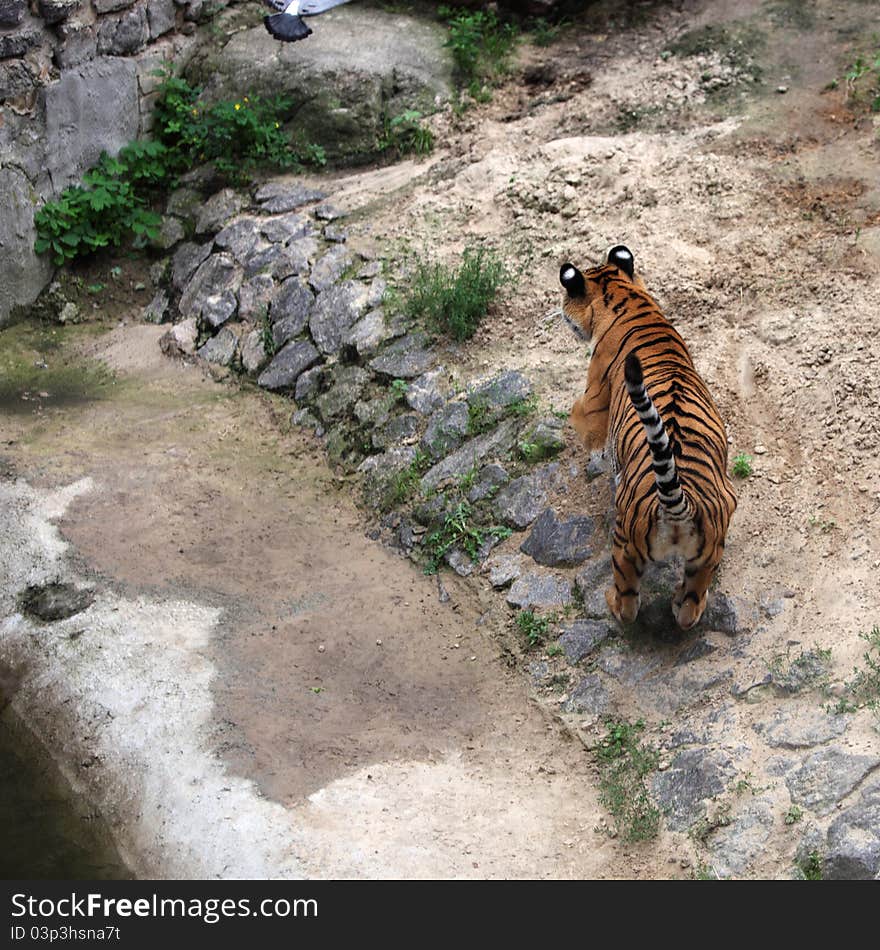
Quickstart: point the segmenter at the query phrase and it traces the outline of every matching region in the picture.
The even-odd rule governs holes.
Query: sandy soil
[[[445,361],[464,377],[496,367],[527,369],[546,404],[567,409],[583,388],[586,354],[551,313],[559,305],[558,266],[566,259],[585,266],[613,243],[629,244],[646,281],[685,338],[726,419],[732,451],[753,454],[755,474],[743,483],[719,584],[754,600],[786,594],[785,609],[748,645],[756,675],[791,648],[832,648],[835,676],[845,679],[862,652],[858,636],[880,618],[877,381],[869,372],[880,356],[880,184],[876,130],[840,89],[823,89],[852,60],[853,37],[868,32],[869,4],[816,2],[811,30],[800,30],[777,13],[787,5],[715,1],[657,13],[625,30],[577,29],[549,49],[521,49],[521,66],[545,65],[549,82],[505,85],[489,105],[433,118],[441,148],[426,162],[331,177],[336,202],[353,210],[352,240],[402,258],[403,243],[450,260],[471,240],[488,241],[519,269],[514,286],[470,345],[449,350]],[[154,328],[127,325],[88,346],[119,375],[118,391],[109,399],[7,419],[5,456],[31,484],[44,489],[89,476],[99,487],[74,499],[60,525],[85,570],[124,596],[181,597],[222,610],[209,650],[213,711],[208,746],[231,773],[251,780],[311,833],[308,871],[318,876],[629,877],[690,876],[691,842],[673,834],[633,847],[605,835],[591,757],[528,697],[525,676],[507,663],[507,611],[496,594],[445,578],[452,601],[440,605],[434,580],[364,536],[369,524],[324,462],[320,445],[288,427],[289,403],[204,377],[200,370],[161,359]],[[749,17],[760,26],[762,85],[712,52],[698,57],[664,56],[674,38],[689,28]],[[598,483],[569,503],[600,513],[608,496]],[[724,80],[725,97],[708,94],[706,75]],[[782,873],[771,855],[762,873]]]
[[[581,746],[529,701],[525,682],[504,663],[492,631],[502,616],[466,586],[445,581],[452,599],[441,605],[435,580],[366,537],[367,522],[323,462],[321,446],[286,425],[289,405],[256,391],[244,393],[161,357],[154,327],[124,326],[84,346],[85,352],[114,368],[119,383],[113,397],[66,409],[8,418],[6,450],[14,456],[16,472],[41,490],[90,477],[94,487],[75,496],[59,525],[81,571],[116,596],[177,603],[181,599],[220,610],[210,647],[212,713],[205,747],[233,773],[257,782],[258,794],[283,805],[309,843],[303,865],[311,876],[430,877],[624,877],[657,872],[594,831],[602,822],[589,758]]]
[[[463,375],[499,366],[527,369],[547,404],[567,409],[583,389],[586,354],[552,312],[559,306],[558,267],[566,259],[585,267],[613,243],[627,243],[647,284],[686,340],[727,424],[732,457],[743,450],[754,457],[754,475],[738,484],[740,498],[720,579],[722,588],[754,598],[794,591],[793,608],[769,628],[755,665],[793,645],[831,647],[840,676],[848,675],[863,646],[856,635],[878,621],[880,595],[875,580],[880,561],[877,383],[868,368],[877,363],[880,304],[880,188],[877,120],[840,84],[827,88],[863,50],[858,44],[875,15],[862,4],[811,3],[807,29],[792,24],[790,4],[706,3],[656,13],[647,23],[616,34],[574,32],[551,51],[524,50],[524,64],[550,61],[556,78],[548,90],[513,85],[460,120],[449,114],[436,120],[447,148],[427,174],[391,196],[384,217],[373,207],[363,231],[370,238],[452,259],[468,241],[486,241],[521,271],[515,287],[469,346],[449,354]],[[667,55],[676,38],[697,26],[749,22],[763,39],[753,52],[764,82],[752,84],[714,52],[692,57]],[[705,90],[714,75],[732,81],[721,99]],[[640,113],[635,130],[620,131],[621,115],[636,107]],[[601,504],[594,491],[587,508]]]

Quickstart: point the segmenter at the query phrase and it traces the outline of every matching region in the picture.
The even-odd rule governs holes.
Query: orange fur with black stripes
[[[640,582],[647,561],[661,561],[678,553],[684,560],[684,577],[673,598],[673,613],[680,627],[687,630],[698,622],[705,609],[709,584],[722,558],[729,523],[737,502],[727,471],[727,441],[725,428],[707,387],[695,369],[687,347],[634,272],[633,256],[627,248],[618,245],[609,252],[607,264],[581,272],[570,263],[562,266],[559,277],[566,291],[562,314],[575,331],[593,344],[586,389],[572,409],[571,420],[588,450],[608,449],[615,474],[615,522],[612,551],[614,582],[605,595],[614,616],[623,623],[634,621],[640,607]]]

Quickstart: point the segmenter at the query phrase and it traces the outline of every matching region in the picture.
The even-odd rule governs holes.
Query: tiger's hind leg
[[[633,622],[638,614],[640,606],[640,586],[645,564],[644,560],[625,543],[616,526],[612,551],[612,560],[614,584],[606,590],[606,601],[611,612],[616,619],[625,624]]]
[[[702,616],[706,606],[709,586],[719,562],[711,559],[703,563],[692,560],[685,561],[685,576],[673,599],[673,613],[680,628],[687,631],[698,623]]]

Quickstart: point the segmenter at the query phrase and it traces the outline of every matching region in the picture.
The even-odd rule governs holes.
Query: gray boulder
[[[531,532],[519,549],[532,557],[537,563],[547,566],[575,566],[588,559],[594,545],[595,519],[589,516],[577,516],[557,520],[553,508],[546,508],[534,523]]]
[[[292,275],[304,276],[309,274],[312,260],[315,258],[318,248],[316,240],[308,235],[294,239],[284,245],[270,245],[274,252],[269,271],[275,278],[280,280]]]
[[[385,449],[414,439],[419,429],[419,415],[412,413],[406,413],[392,418],[380,429],[372,434],[372,445],[378,449]]]
[[[310,274],[309,281],[316,293],[327,289],[335,284],[354,262],[354,256],[344,245],[337,245],[325,252],[316,262]]]
[[[371,377],[367,371],[357,366],[345,366],[335,369],[332,378],[332,384],[328,390],[316,399],[315,404],[323,420],[328,423],[331,419],[342,417],[349,413],[360,397]]]
[[[149,29],[146,9],[142,7],[135,7],[118,16],[107,16],[99,23],[97,38],[99,54],[104,54],[115,57],[129,56],[142,50],[149,40]]]
[[[786,782],[793,801],[821,815],[827,814],[833,810],[837,803],[854,790],[866,775],[880,764],[880,757],[873,755],[854,755],[835,748],[829,748],[816,751],[808,756],[800,767],[786,775]]]
[[[262,219],[261,226],[261,232],[269,242],[283,245],[300,238],[311,235],[313,231],[312,221],[305,215],[292,212]]]
[[[532,390],[531,385],[527,378],[517,371],[510,370],[497,375],[490,379],[475,383],[468,386],[467,401],[474,409],[500,412],[507,408],[514,403],[527,399],[531,394]]]
[[[290,114],[304,140],[323,144],[331,160],[348,159],[373,153],[387,117],[415,108],[425,113],[434,110],[436,100],[448,98],[452,90],[452,64],[449,50],[445,47],[446,31],[440,23],[351,3],[321,18],[321,36],[308,43],[274,44],[268,49],[263,24],[236,33],[230,38],[219,36],[196,54],[187,70],[187,79],[204,87],[210,100],[235,98],[245,88],[265,97],[282,96],[291,101]]]
[[[599,716],[609,711],[611,704],[611,698],[600,678],[597,674],[590,674],[583,678],[562,706],[563,711],[583,715]]]
[[[508,420],[496,429],[466,442],[455,451],[444,458],[426,472],[420,483],[422,492],[434,489],[447,479],[458,478],[466,474],[485,459],[492,456],[501,457],[508,453],[515,438],[516,429],[514,420]]]
[[[495,555],[486,565],[489,572],[489,581],[494,588],[500,589],[508,586],[522,574],[522,559],[516,555]]]
[[[306,205],[325,199],[327,195],[321,191],[313,189],[299,183],[270,182],[260,187],[256,193],[255,198],[265,212],[274,213],[281,213],[296,210]]]
[[[338,352],[351,327],[357,322],[366,310],[367,289],[361,283],[354,281],[343,281],[318,294],[314,309],[309,320],[309,326],[313,339],[323,353],[329,354]]]
[[[0,32],[0,60],[21,57],[39,45],[42,40],[42,25],[35,18],[29,17],[13,32]]]
[[[315,298],[298,277],[289,277],[280,287],[271,306],[270,315],[275,345],[279,347],[305,330],[315,305]]]
[[[696,748],[683,750],[673,760],[668,770],[656,774],[651,781],[651,790],[658,805],[665,814],[668,827],[674,831],[686,831],[706,814],[707,801],[724,792],[736,771],[730,758],[718,750]]]
[[[535,607],[551,609],[563,607],[571,603],[572,592],[570,582],[566,579],[551,575],[542,575],[527,573],[516,579],[507,594],[507,603],[511,606],[523,609]]]
[[[231,188],[225,188],[208,199],[201,208],[197,216],[195,230],[197,234],[213,233],[218,231],[232,218],[240,212],[243,202],[241,196]]]
[[[241,361],[243,369],[249,374],[253,375],[259,372],[268,362],[268,356],[266,352],[261,330],[253,329],[245,335],[241,343]]]
[[[167,293],[161,289],[145,307],[142,316],[145,321],[158,324],[164,323],[168,316],[170,303]]]
[[[260,236],[259,223],[258,219],[246,216],[242,216],[231,221],[223,227],[215,237],[215,244],[220,248],[227,251],[234,256],[239,263],[245,264],[249,258]],[[203,215],[199,215],[200,221]]]
[[[372,356],[382,344],[392,337],[394,331],[388,324],[383,310],[376,309],[369,312],[355,324],[351,328],[344,339],[344,343],[355,348],[359,356]]]
[[[444,367],[437,367],[410,381],[408,385],[405,398],[409,406],[417,412],[423,415],[429,414],[443,404],[444,400],[442,383],[445,373]]]
[[[448,454],[459,446],[468,433],[469,417],[467,404],[462,402],[452,402],[435,412],[429,419],[420,447],[433,459],[437,459]]]
[[[317,349],[310,343],[306,341],[292,341],[279,351],[266,369],[258,378],[258,386],[274,391],[291,390],[295,387],[298,377],[305,371],[320,361],[321,356]]]
[[[371,361],[369,365],[374,371],[394,378],[411,379],[424,374],[437,359],[430,348],[427,336],[419,331],[414,331],[386,346],[378,356]],[[369,292],[364,288],[365,295]]]
[[[576,663],[596,650],[613,632],[611,627],[606,623],[589,619],[587,620],[577,620],[563,632],[559,639],[559,643],[562,647],[569,662]]]
[[[383,510],[391,506],[395,501],[399,479],[402,473],[409,469],[416,457],[416,449],[412,446],[393,447],[382,454],[370,456],[359,466],[358,471],[364,475],[363,490],[364,499],[367,505],[375,509]]]
[[[133,60],[114,56],[99,58],[64,71],[59,80],[46,86],[46,122],[45,143],[46,166],[54,189],[58,191],[80,179],[84,170],[96,163],[102,151],[114,155],[126,144],[137,137],[139,120],[137,68]]]
[[[212,250],[213,242],[209,241],[203,244],[198,244],[190,242],[186,242],[177,249],[172,259],[172,283],[176,289],[182,291],[192,276],[203,262],[207,259]]]
[[[743,806],[729,825],[720,827],[713,832],[708,845],[712,859],[711,863],[713,868],[721,878],[729,878],[741,874],[764,853],[774,825],[774,818],[772,805],[768,800],[758,799]]]
[[[504,467],[496,463],[491,463],[480,468],[467,494],[468,501],[473,503],[491,497],[498,489],[509,481],[509,476]]]
[[[230,256],[224,253],[218,253],[210,256],[200,265],[184,289],[179,302],[179,311],[182,316],[204,316],[212,326],[217,326],[233,315],[237,306],[237,294],[242,278],[242,271]]]
[[[197,355],[213,364],[223,366],[230,366],[234,359],[238,345],[238,339],[231,329],[224,327],[213,337],[197,350]]]
[[[81,5],[82,0],[38,0],[38,8],[40,15],[47,24],[54,25],[65,20],[75,12]],[[0,23],[2,23],[2,13],[0,13]],[[0,10],[2,10],[2,3],[0,3]]]
[[[496,496],[493,507],[498,517],[511,526],[520,530],[528,527],[546,507],[550,493],[560,482],[561,470],[558,463],[551,463],[513,481]]]
[[[613,583],[613,571],[610,557],[602,557],[586,563],[575,578],[575,584],[583,603],[583,611],[586,617],[593,618],[602,618],[609,615],[605,594],[606,589]]]
[[[259,322],[268,314],[273,303],[276,287],[274,280],[269,275],[259,274],[245,281],[239,289],[239,315],[242,320],[253,322]]]
[[[147,0],[147,15],[150,38],[155,39],[174,29],[176,24],[175,5],[174,0]]]
[[[877,880],[880,875],[880,782],[875,780],[863,789],[857,802],[841,813],[830,825],[827,836],[827,844],[822,863],[822,875],[824,880]]]
[[[49,280],[54,269],[49,255],[37,255],[34,250],[36,234],[33,222],[32,188],[26,176],[20,170],[10,167],[2,167],[0,171],[0,192],[3,196],[3,211],[0,215],[0,247],[3,257],[3,275],[0,281],[0,327],[5,323],[13,307],[32,303]]]
[[[21,21],[27,6],[26,0],[0,0],[0,28],[5,29],[17,26]]]

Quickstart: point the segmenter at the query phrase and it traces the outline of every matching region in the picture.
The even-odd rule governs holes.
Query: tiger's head
[[[635,275],[633,254],[625,245],[616,245],[609,250],[606,263],[582,272],[570,262],[560,268],[560,281],[565,291],[562,312],[563,317],[578,337],[587,340],[593,339],[597,316],[607,308],[609,282],[612,278],[632,285],[635,290],[644,291],[644,286],[640,278]]]

